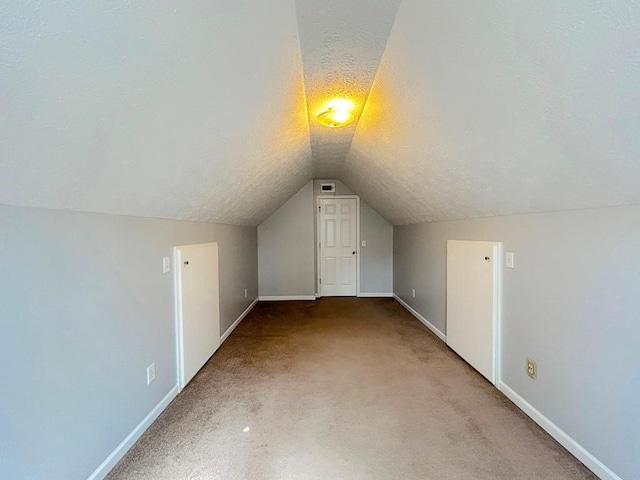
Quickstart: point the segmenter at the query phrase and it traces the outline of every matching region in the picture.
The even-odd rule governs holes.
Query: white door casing
[[[359,234],[357,204],[357,198],[336,196],[329,198],[319,198],[319,292],[321,296],[356,296],[358,292],[358,242]]]
[[[219,282],[218,267],[218,243],[209,243],[174,247],[175,269],[177,354],[178,358],[178,381],[180,388],[184,388],[220,346]]]
[[[447,245],[447,323],[446,328],[447,344],[473,367],[495,385],[498,379],[498,336],[500,303],[500,274],[501,244],[497,242],[448,240]]]

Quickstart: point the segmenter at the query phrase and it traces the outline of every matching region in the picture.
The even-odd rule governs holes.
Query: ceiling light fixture
[[[327,103],[325,109],[316,116],[319,123],[330,128],[342,127],[347,125],[354,121],[355,117],[352,111],[356,105],[351,100],[343,99],[334,99]]]

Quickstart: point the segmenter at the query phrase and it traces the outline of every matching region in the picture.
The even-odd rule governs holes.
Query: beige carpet
[[[595,479],[591,473],[392,299],[325,298],[314,302],[259,303],[182,393],[181,393],[110,474],[108,479],[186,479],[317,480],[432,479],[446,480],[479,479]]]

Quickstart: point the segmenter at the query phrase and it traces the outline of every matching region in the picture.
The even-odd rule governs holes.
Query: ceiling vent
[[[324,193],[335,193],[336,189],[336,184],[334,183],[325,183],[321,184],[321,192]]]

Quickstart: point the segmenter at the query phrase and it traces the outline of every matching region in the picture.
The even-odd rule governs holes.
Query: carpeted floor
[[[593,479],[597,478],[392,299],[324,298],[314,302],[259,303],[182,393],[172,403],[107,478],[114,479],[328,480],[499,479]]]

